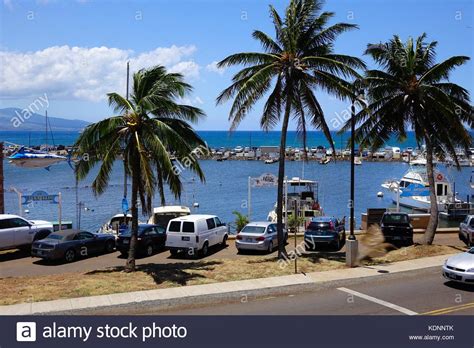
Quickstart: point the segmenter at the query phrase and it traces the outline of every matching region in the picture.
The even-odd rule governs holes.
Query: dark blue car
[[[322,247],[331,247],[339,251],[345,244],[346,238],[344,219],[341,221],[334,217],[313,217],[305,230],[304,237],[306,250],[311,251],[318,250]]]
[[[51,234],[44,239],[36,241],[32,244],[31,255],[37,257],[49,260],[63,260],[67,262],[72,262],[79,258],[87,257],[93,254],[108,253],[114,251],[115,247],[115,237],[111,234],[101,234],[80,230],[62,230]]]
[[[166,229],[160,225],[148,224],[138,224],[138,232],[136,250],[137,254],[142,254],[146,256],[151,256],[156,250],[164,249],[166,240]],[[129,229],[119,234],[117,241],[117,249],[123,256],[127,256],[130,248],[131,232]]]

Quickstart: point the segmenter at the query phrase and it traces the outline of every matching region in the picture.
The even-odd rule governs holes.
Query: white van
[[[206,256],[211,246],[221,244],[225,247],[228,236],[228,231],[227,227],[217,216],[213,215],[192,214],[187,216],[178,217],[169,221],[166,232],[167,236],[166,241],[166,246],[170,251],[172,255],[176,255],[180,251],[185,251],[192,255],[200,254]]]

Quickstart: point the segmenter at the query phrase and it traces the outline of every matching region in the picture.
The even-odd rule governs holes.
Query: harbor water
[[[248,176],[257,177],[264,173],[271,173],[277,176],[278,164],[265,164],[261,161],[226,161],[202,160],[201,164],[206,177],[205,183],[201,183],[187,171],[183,172],[184,191],[180,203],[192,207],[193,203],[199,203],[199,207],[192,210],[197,213],[211,213],[220,216],[223,221],[231,222],[235,219],[231,212],[236,210],[246,214],[248,207]],[[20,168],[12,166],[6,159],[4,163],[6,212],[17,214],[19,210],[17,194],[9,190],[14,187],[26,195],[40,189],[51,194],[62,192],[62,219],[74,221],[76,216],[75,203],[75,182],[73,172],[66,162],[51,166],[50,170]],[[289,178],[298,177],[319,181],[319,200],[325,214],[340,217],[349,215],[350,162],[340,161],[326,165],[321,165],[316,162],[288,161],[286,165],[286,174]],[[96,197],[92,193],[91,184],[98,170],[97,166],[85,180],[79,183],[78,194],[79,200],[85,204],[81,212],[81,228],[92,230],[96,230],[113,215],[121,212],[121,203],[123,195],[123,173],[121,162],[117,162],[110,178],[110,186],[103,195]],[[365,162],[356,168],[356,195],[355,210],[357,226],[360,226],[361,213],[366,212],[367,208],[394,207],[388,195],[378,199],[377,192],[383,191],[380,185],[388,179],[399,179],[409,168],[407,164],[398,162]],[[252,188],[251,208],[252,220],[265,220],[276,200],[276,187]],[[471,193],[469,183],[472,168],[463,168],[459,171],[440,165],[438,169],[445,173],[456,186],[458,197],[464,200]],[[29,212],[24,214],[30,219],[58,220],[58,206],[47,202],[24,205],[22,209]],[[167,193],[168,203],[176,203],[169,193]],[[154,201],[154,206],[159,206],[158,197]],[[141,221],[146,221],[147,217],[142,217]],[[130,196],[130,186],[128,192]]]

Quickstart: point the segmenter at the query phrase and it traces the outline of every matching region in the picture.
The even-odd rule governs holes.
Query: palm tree
[[[335,14],[331,12],[321,12],[323,1],[305,0],[291,0],[282,19],[274,7],[270,6],[270,16],[274,24],[275,38],[259,30],[253,31],[253,38],[259,41],[263,48],[263,52],[249,52],[230,55],[219,63],[219,67],[242,65],[247,66],[234,75],[232,84],[217,97],[217,104],[222,103],[234,97],[229,116],[231,123],[230,129],[234,130],[257,102],[269,93],[264,106],[260,122],[262,129],[267,131],[275,127],[282,120],[278,182],[277,205],[277,219],[279,247],[279,259],[286,253],[283,241],[282,207],[283,201],[283,182],[285,174],[285,154],[287,131],[290,117],[293,116],[303,141],[303,146],[306,152],[306,132],[308,125],[323,131],[334,151],[334,147],[329,128],[325,120],[322,108],[313,91],[318,88],[342,99],[352,95],[350,84],[343,79],[347,77],[359,77],[354,68],[365,68],[364,63],[358,58],[334,53],[334,40],[343,32],[357,28],[354,24],[339,23],[328,26],[328,22]],[[283,120],[281,115],[284,109]]]
[[[246,226],[249,222],[248,216],[243,214],[238,211],[233,211],[232,214],[234,214],[236,218],[235,219],[236,231],[239,232]]]
[[[130,248],[126,265],[128,271],[135,271],[135,251],[138,228],[138,209],[137,202],[139,196],[143,214],[149,214],[152,207],[152,200],[157,187],[163,202],[164,198],[163,185],[167,184],[175,198],[179,198],[182,190],[180,173],[173,164],[171,154],[178,160],[186,158],[187,167],[203,181],[204,176],[196,157],[191,155],[194,148],[205,144],[187,122],[197,122],[204,115],[201,110],[192,106],[180,104],[176,101],[192,90],[191,86],[183,81],[182,75],[174,73],[167,73],[164,67],[158,66],[146,70],[142,69],[134,74],[132,93],[129,100],[116,93],[108,93],[109,104],[119,114],[88,126],[80,136],[75,145],[76,152],[80,159],[76,166],[76,175],[79,180],[84,179],[93,167],[100,162],[100,169],[92,184],[93,193],[100,196],[107,187],[114,162],[123,157],[126,175],[131,176],[132,186],[131,206],[132,226]]]
[[[379,70],[370,70],[366,72],[365,83],[369,105],[356,115],[356,121],[359,125],[355,136],[362,146],[381,147],[393,134],[401,141],[406,138],[408,127],[414,131],[418,144],[426,143],[427,174],[430,189],[431,215],[424,238],[426,244],[432,244],[438,223],[438,208],[435,187],[433,157],[438,156],[442,158],[448,153],[459,166],[456,148],[461,147],[467,152],[471,143],[471,137],[464,125],[472,127],[474,122],[468,91],[455,83],[449,82],[450,72],[455,68],[464,64],[470,58],[465,56],[454,56],[439,63],[435,63],[437,42],[425,43],[426,34],[422,34],[415,41],[411,37],[404,44],[397,35],[386,43],[370,44],[365,52],[383,69]],[[349,122],[343,127],[348,130]]]

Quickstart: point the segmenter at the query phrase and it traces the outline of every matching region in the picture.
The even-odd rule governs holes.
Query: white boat
[[[269,158],[271,159],[267,159],[263,162],[266,164],[270,164],[277,163],[279,160],[275,158]]]
[[[22,146],[17,152],[8,157],[10,163],[16,166],[26,168],[49,168],[49,166],[65,161],[67,161],[67,157],[59,155],[43,152],[39,152],[27,150]]]
[[[361,165],[362,163],[362,162],[360,158],[361,157],[354,157],[354,165]]]
[[[99,229],[100,234],[101,233],[109,233],[116,234],[128,229],[129,228],[131,228],[131,223],[132,215],[128,213],[125,217],[124,214],[116,214],[106,223]]]
[[[189,215],[192,213],[189,207],[177,205],[171,205],[167,206],[162,206],[153,208],[153,215],[149,218],[148,223],[151,224],[156,224],[166,228],[170,220],[179,217]]]
[[[325,165],[329,163],[331,161],[331,157],[323,157],[319,162],[320,164]]]
[[[426,158],[422,157],[417,158],[412,160],[410,160],[409,164],[413,166],[426,166],[427,162]]]
[[[287,192],[287,199],[284,198],[283,207],[283,221],[285,224],[285,216],[292,216],[295,212],[295,205],[297,208],[297,213],[299,217],[304,217],[307,222],[313,217],[320,216],[324,213],[318,201],[318,182],[297,177],[294,177],[293,179],[283,181]],[[267,217],[267,220],[273,222],[277,222],[277,204],[275,204],[274,209],[270,211]],[[288,204],[288,209],[285,208]],[[285,200],[287,200],[287,204],[286,204]]]
[[[393,203],[402,206],[417,210],[428,211],[430,210],[431,204],[429,193],[429,184],[425,168],[411,168],[399,181],[395,180],[385,182],[382,187],[388,190],[391,195]],[[441,172],[435,171],[435,182],[438,207],[440,212],[445,211],[447,203],[460,202],[460,201],[454,198],[450,183],[447,177],[443,174]],[[424,195],[414,196],[404,196],[402,192],[411,190],[415,188],[424,191]]]

